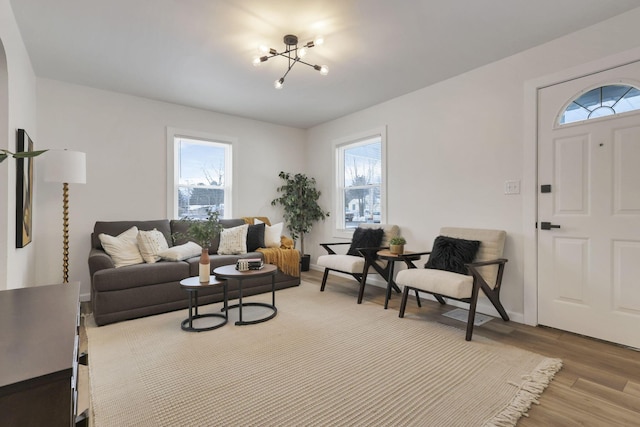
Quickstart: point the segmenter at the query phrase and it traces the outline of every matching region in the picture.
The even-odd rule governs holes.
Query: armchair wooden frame
[[[509,321],[509,316],[500,301],[499,297],[505,264],[509,261],[503,257],[498,259],[476,262],[465,264],[469,272],[473,277],[473,283],[472,294],[470,298],[456,298],[449,296],[406,285],[404,286],[399,314],[400,319],[404,317],[409,291],[413,289],[418,296],[418,292],[425,292],[433,295],[438,302],[443,305],[446,304],[445,298],[451,299],[470,304],[469,312],[467,322],[465,340],[470,341],[472,337],[478,297],[481,289],[496,309],[504,321]],[[495,285],[492,289],[477,269],[481,267],[491,265],[498,265]],[[417,268],[414,264],[407,260],[404,260],[409,268]],[[427,255],[432,252],[424,252],[419,255]]]
[[[389,277],[390,267],[389,261],[383,268],[377,261],[377,252],[383,249],[390,249],[387,247],[369,247],[365,248],[356,248],[364,259],[364,267],[361,273],[346,272],[341,270],[325,267],[320,291],[324,291],[329,272],[334,271],[341,273],[350,274],[359,284],[358,298],[357,303],[361,304],[363,299],[367,276],[371,267],[387,281]],[[335,243],[319,243],[326,250],[328,255],[337,255],[331,246],[344,245],[350,245],[350,242],[339,242]],[[393,286],[397,293],[401,292],[400,288],[394,282]]]

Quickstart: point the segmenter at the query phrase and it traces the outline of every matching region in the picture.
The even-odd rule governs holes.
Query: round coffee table
[[[275,303],[275,276],[278,270],[276,266],[271,264],[264,264],[263,268],[256,270],[240,271],[236,270],[235,265],[227,265],[216,268],[213,273],[217,278],[237,281],[238,285],[239,295],[238,304],[228,306],[227,310],[235,308],[239,309],[239,320],[234,323],[237,325],[244,325],[260,323],[271,319],[276,316],[277,310]],[[246,279],[248,279],[272,275],[272,304],[257,302],[247,302],[243,303],[242,298],[242,282]],[[259,306],[268,308],[272,310],[271,314],[265,317],[259,319],[248,321],[243,321],[243,307],[247,306]]]
[[[227,310],[228,301],[227,300],[227,281],[211,276],[210,281],[202,283],[199,281],[199,277],[190,277],[180,281],[181,287],[189,293],[189,317],[181,322],[181,328],[186,331],[197,332],[206,331],[216,329],[226,324],[228,319]],[[216,313],[198,314],[198,290],[212,286],[223,286],[223,310],[224,314]],[[215,317],[222,318],[223,321],[212,326],[199,328],[192,325],[194,320],[207,317]]]

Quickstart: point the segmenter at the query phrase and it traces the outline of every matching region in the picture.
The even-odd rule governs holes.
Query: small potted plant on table
[[[390,252],[397,255],[405,253],[404,252],[404,245],[406,244],[406,240],[404,237],[400,236],[395,236],[390,239]]]
[[[219,216],[219,212],[209,210],[207,219],[203,220],[188,218],[182,219],[189,225],[184,233],[176,233],[173,238],[181,238],[185,237],[194,241],[202,247],[201,257],[199,263],[199,278],[201,283],[209,283],[210,277],[210,265],[209,248],[213,239],[222,231],[223,227],[218,220]]]

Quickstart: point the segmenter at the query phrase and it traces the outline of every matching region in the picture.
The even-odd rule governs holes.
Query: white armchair
[[[388,280],[389,270],[388,262],[377,259],[376,253],[381,249],[389,247],[389,241],[393,236],[398,236],[400,231],[398,225],[370,224],[360,224],[354,233],[354,238],[352,242],[322,243],[320,244],[329,254],[319,256],[317,264],[325,268],[321,287],[321,291],[324,291],[330,270],[353,276],[360,285],[357,303],[362,303],[368,273],[378,273],[386,280]],[[367,244],[366,239],[358,241],[358,235],[364,234],[364,230],[375,230],[382,229],[382,238],[374,244]],[[338,254],[332,248],[339,245],[351,245],[347,254]],[[397,286],[396,291],[401,292]]]
[[[471,340],[478,297],[481,289],[497,310],[503,320],[508,322],[509,318],[499,299],[504,267],[507,260],[502,257],[506,235],[506,231],[498,230],[444,227],[440,231],[440,236],[435,240],[433,251],[422,253],[431,255],[427,264],[428,268],[412,268],[400,271],[394,281],[403,288],[399,317],[404,317],[409,291],[431,293],[441,304],[445,304],[445,297],[470,304],[466,333],[466,341]]]

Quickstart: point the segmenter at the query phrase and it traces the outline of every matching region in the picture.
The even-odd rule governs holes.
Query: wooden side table
[[[227,307],[228,303],[227,296],[227,285],[226,280],[220,280],[212,275],[208,283],[201,283],[198,276],[186,278],[180,281],[181,287],[189,293],[189,314],[188,318],[182,321],[181,326],[182,330],[193,332],[198,332],[216,329],[226,324],[228,320]],[[217,313],[198,314],[198,291],[209,286],[223,286],[223,310],[224,314]],[[192,325],[194,320],[208,317],[218,317],[225,320],[212,326],[199,328]]]
[[[384,309],[388,309],[388,302],[391,296],[391,292],[392,288],[399,289],[393,279],[394,275],[394,266],[397,261],[411,262],[419,260],[423,253],[416,253],[409,251],[404,251],[404,253],[400,255],[391,252],[387,249],[377,251],[378,258],[389,262],[389,273],[385,299]],[[419,298],[417,303],[420,304]]]
[[[278,270],[276,266],[271,264],[266,264],[259,270],[237,271],[234,264],[219,267],[214,270],[213,274],[220,279],[235,280],[238,282],[239,300],[238,304],[231,305],[227,309],[238,308],[239,312],[239,320],[234,323],[237,325],[246,325],[260,323],[271,319],[276,316],[277,310],[275,303],[275,276]],[[272,304],[257,302],[247,302],[243,303],[242,298],[242,284],[243,280],[259,277],[272,275]],[[272,310],[271,314],[265,317],[259,319],[248,321],[243,321],[243,307],[247,306],[259,306],[268,308]]]

